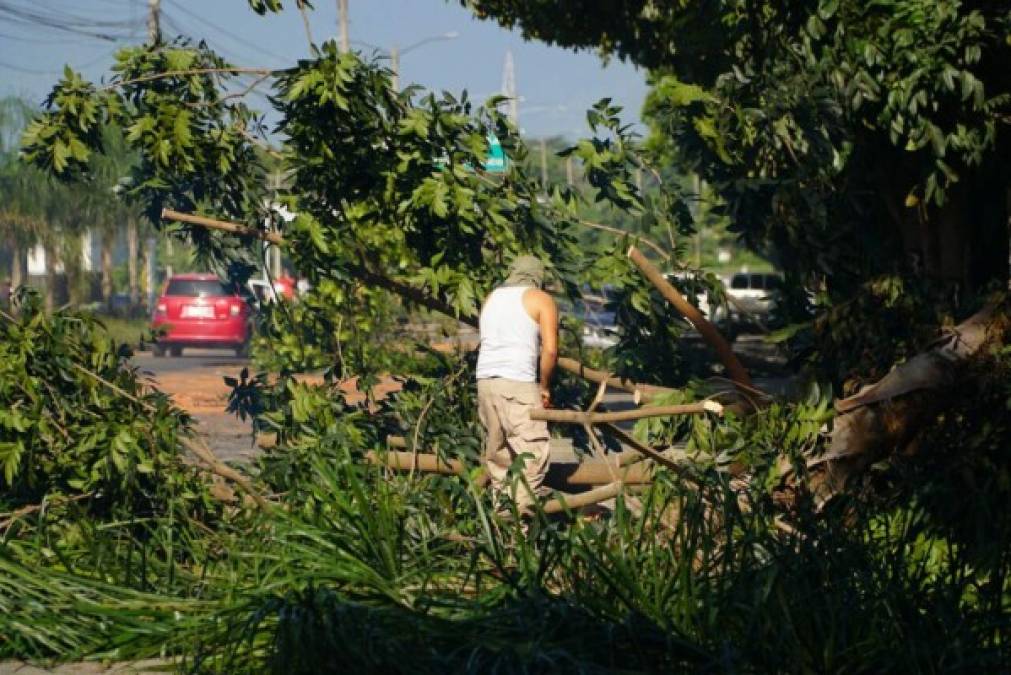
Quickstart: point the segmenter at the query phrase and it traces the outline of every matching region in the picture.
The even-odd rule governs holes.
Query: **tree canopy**
[[[943,323],[945,312],[963,313],[973,306],[973,292],[1006,285],[1008,274],[1009,113],[1011,109],[1011,40],[1011,6],[1006,2],[933,1],[917,0],[783,2],[774,1],[553,3],[472,0],[464,3],[480,16],[518,27],[529,37],[569,47],[597,49],[649,68],[652,87],[644,112],[651,126],[650,147],[668,163],[699,174],[717,193],[720,208],[750,247],[770,253],[791,277],[791,285],[823,292],[817,301],[821,330],[823,356],[843,367],[885,367],[898,355],[887,343],[910,338],[911,327]],[[838,358],[848,343],[862,353],[872,347],[860,331],[874,335],[883,361],[873,364],[853,353]],[[842,315],[854,311],[866,325],[862,330]]]

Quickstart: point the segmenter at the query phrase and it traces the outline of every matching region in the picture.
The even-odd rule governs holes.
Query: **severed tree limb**
[[[599,384],[606,381],[608,386],[628,392],[633,394],[634,402],[638,404],[651,401],[657,397],[671,393],[676,390],[660,386],[637,383],[629,380],[615,377],[603,371],[590,368],[573,359],[566,357],[559,357],[558,362],[559,367],[592,383]]]
[[[627,466],[647,458],[673,471],[684,478],[686,474],[680,466],[662,453],[648,446],[613,424],[604,423],[598,425],[601,430],[619,441],[633,448],[635,452],[626,452],[619,460],[619,466]]]
[[[568,510],[572,510],[595,504],[615,497],[624,492],[636,492],[640,490],[635,487],[627,485],[621,482],[614,482],[583,493],[572,495],[561,495],[544,503],[541,508],[545,514],[559,513]]]
[[[474,328],[478,328],[478,317],[471,315],[458,315],[450,305],[429,295],[422,290],[374,272],[363,265],[351,263],[346,269],[349,274],[365,282],[387,290],[415,304],[446,315]],[[210,229],[228,232],[240,236],[254,238],[281,246],[288,242],[278,233],[259,230],[237,223],[184,213],[170,209],[163,209],[162,218],[201,226]],[[609,378],[607,373],[589,368],[574,359],[562,357],[558,359],[558,367],[582,378],[598,384],[602,379],[606,379],[609,385],[635,394],[638,400],[647,401],[658,395],[672,391],[666,388],[639,384],[617,378]]]
[[[643,485],[651,483],[653,478],[654,466],[648,462],[625,467],[617,467],[609,463],[597,461],[574,464],[553,463],[550,467],[547,482],[557,487],[579,487],[608,484],[616,481],[628,484]],[[467,470],[467,465],[459,459],[443,459],[433,453],[419,453],[415,456],[412,452],[400,451],[379,452],[371,451],[365,455],[366,463],[401,471],[410,471],[415,465],[418,471],[443,475],[464,475]]]
[[[435,473],[443,475],[463,475],[466,471],[466,467],[462,461],[455,459],[444,460],[434,453],[392,451],[384,452],[368,451],[365,456],[367,463],[385,467],[397,470],[412,471],[416,469],[424,473]]]
[[[834,421],[828,446],[823,453],[809,458],[807,464],[812,471],[811,489],[820,507],[844,489],[850,477],[877,461],[885,454],[908,448],[921,428],[945,407],[944,388],[957,379],[959,367],[994,341],[1004,341],[1008,328],[1006,318],[998,316],[998,306],[992,303],[949,331],[928,350],[913,357],[895,368],[879,381],[863,388],[854,396],[836,401],[835,406],[838,413]]]
[[[741,363],[726,340],[711,322],[703,316],[701,312],[684,298],[645,257],[638,249],[633,246],[628,249],[628,257],[642,273],[661,293],[696,329],[715,352],[734,382],[752,388],[752,382],[748,372]]]
[[[718,415],[722,414],[723,406],[716,401],[704,401],[700,403],[682,405],[660,406],[627,411],[592,413],[574,410],[535,409],[530,412],[530,419],[567,423],[586,424],[597,424],[605,422],[618,422],[653,417],[693,414],[713,413]]]
[[[252,485],[247,478],[221,461],[200,438],[180,437],[181,443],[208,466],[212,473],[216,474],[235,483],[252,498],[257,505],[265,510],[269,510],[273,505],[261,495]],[[131,394],[112,382],[76,363],[70,365],[80,372],[89,376],[118,394],[125,397],[141,406],[148,411],[154,413],[158,411],[155,407]]]
[[[71,503],[86,499],[94,496],[95,492],[88,492],[63,498],[59,497],[45,501],[43,503],[27,505],[8,513],[4,513],[0,515],[4,520],[0,521],[0,532],[4,532],[18,519],[31,514],[42,510],[49,505],[62,502]]]

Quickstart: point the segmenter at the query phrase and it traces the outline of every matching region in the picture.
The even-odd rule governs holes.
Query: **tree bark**
[[[27,264],[25,252],[21,245],[16,241],[12,243],[12,254],[10,276],[12,290],[27,283]]]
[[[947,189],[943,205],[905,202],[914,185],[908,177],[918,175],[919,168],[914,158],[904,156],[883,164],[889,168],[878,170],[879,191],[886,207],[881,215],[887,218],[900,235],[909,265],[920,276],[949,286],[963,297],[992,285],[1004,287],[1008,282],[1009,252],[1009,216],[1011,209],[1008,202],[1011,185],[1011,171],[1003,165],[1007,162],[992,162],[973,170],[963,170],[960,181]]]
[[[1006,310],[989,304],[936,341],[932,348],[915,356],[897,367],[876,383],[866,386],[853,396],[836,401],[835,407],[838,413],[834,421],[829,444],[824,452],[808,460],[807,465],[812,470],[811,491],[821,505],[843,490],[850,476],[863,470],[886,454],[904,450],[925,423],[945,407],[945,387],[952,382],[965,362],[991,343],[1003,343],[1006,336],[1006,327],[1000,313]]]
[[[102,233],[101,252],[101,296],[103,305],[107,312],[111,312],[112,308],[113,280],[113,265],[112,261],[114,238],[115,235],[113,231],[106,231]]]
[[[46,271],[45,282],[44,305],[46,312],[51,313],[55,307],[56,301],[56,256],[54,247],[47,243],[43,247],[45,259],[45,267]]]

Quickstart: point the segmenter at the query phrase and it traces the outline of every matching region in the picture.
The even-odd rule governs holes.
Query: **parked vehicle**
[[[254,297],[262,304],[273,302],[283,299],[288,301],[296,299],[297,295],[305,291],[298,288],[300,283],[291,277],[283,276],[276,278],[272,283],[265,279],[251,279],[246,283]],[[309,284],[305,284],[306,289]]]
[[[763,319],[768,316],[772,305],[774,292],[782,286],[782,276],[776,273],[762,272],[740,272],[732,275],[727,293],[730,304],[729,310],[732,318],[741,321],[746,321],[750,318],[755,319]]]
[[[567,307],[563,309],[582,322],[581,342],[585,347],[596,348],[608,348],[618,343],[618,336],[615,312],[608,310],[603,302],[594,297],[585,296],[571,307]]]
[[[154,356],[164,356],[167,350],[172,356],[180,356],[185,347],[209,347],[234,349],[239,357],[247,353],[250,334],[250,321],[251,309],[234,286],[210,274],[182,274],[172,276],[167,282],[161,295],[156,303],[152,319],[152,329],[165,331],[153,348]]]

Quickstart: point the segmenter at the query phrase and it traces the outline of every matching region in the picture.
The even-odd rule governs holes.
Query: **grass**
[[[745,514],[721,477],[712,474],[702,494],[662,480],[642,496],[639,516],[620,499],[613,517],[599,521],[537,519],[527,536],[518,525],[489,515],[475,485],[444,477],[409,478],[362,467],[348,454],[343,461],[316,464],[317,506],[310,512],[242,516],[233,532],[207,533],[220,549],[219,557],[199,566],[198,583],[158,594],[113,587],[82,565],[74,577],[48,566],[30,572],[10,562],[0,565],[0,596],[31,598],[0,609],[0,655],[21,657],[106,655],[115,648],[117,658],[143,658],[161,650],[184,658],[187,669],[203,672],[701,672],[871,672],[992,671],[1008,661],[1010,587],[988,588],[989,574],[957,547],[931,534],[915,507],[874,514],[851,509],[799,520],[796,533],[783,534],[755,494],[756,509]]]
[[[145,318],[125,318],[105,316],[99,316],[99,320],[105,327],[109,337],[118,343],[126,344],[135,349],[137,348],[142,339],[146,339],[150,331],[150,321]]]

